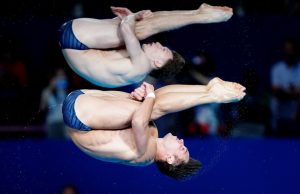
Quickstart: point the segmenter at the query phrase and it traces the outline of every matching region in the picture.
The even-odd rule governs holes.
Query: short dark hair
[[[183,57],[175,51],[172,51],[173,57],[173,58],[167,61],[161,68],[153,70],[150,72],[150,76],[161,79],[171,78],[178,74],[184,66],[185,65],[185,61]]]
[[[156,164],[160,172],[168,176],[177,180],[185,180],[189,178],[191,176],[195,175],[202,166],[201,162],[190,157],[188,162],[186,163],[182,163],[176,166],[168,163],[169,162],[163,161],[156,161]]]

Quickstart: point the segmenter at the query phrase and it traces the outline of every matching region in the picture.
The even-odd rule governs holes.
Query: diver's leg
[[[172,30],[186,26],[192,24],[214,23],[218,22],[222,22],[226,21],[231,18],[232,14],[232,9],[228,7],[212,6],[206,4],[202,4],[199,8],[195,10],[183,11],[163,11],[153,12],[153,14],[136,23],[136,34],[139,39],[144,39],[150,36],[160,32]]]
[[[214,78],[207,86],[196,87],[198,86],[178,85],[166,86],[162,88],[163,92],[156,92],[156,98],[151,119],[156,119],[166,114],[183,110],[202,104],[209,103],[224,103],[235,102],[241,100],[245,95],[245,88],[239,84],[231,82],[224,81],[218,78]],[[183,90],[184,92],[180,91]]]

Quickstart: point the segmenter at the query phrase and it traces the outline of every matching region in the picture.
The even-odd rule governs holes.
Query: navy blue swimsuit
[[[60,41],[59,41],[61,49],[67,49],[67,48],[79,50],[85,50],[89,49],[89,48],[78,40],[73,32],[72,27],[72,22],[73,22],[72,20],[67,22],[62,25],[59,31],[60,31]]]
[[[65,98],[62,108],[63,117],[65,124],[70,127],[78,130],[85,131],[90,131],[91,129],[91,128],[87,126],[80,121],[76,115],[75,111],[74,106],[76,100],[79,95],[84,94],[81,90],[76,90],[72,92]]]

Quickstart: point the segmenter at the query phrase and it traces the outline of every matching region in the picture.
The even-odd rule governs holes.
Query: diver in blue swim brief
[[[141,81],[149,74],[157,78],[171,77],[180,72],[184,64],[184,59],[177,53],[164,46],[159,43],[146,44],[140,45],[139,41],[160,32],[176,29],[190,24],[201,23],[211,23],[227,21],[232,15],[232,9],[227,7],[219,7],[202,4],[198,9],[187,11],[165,11],[151,12],[149,9],[134,13],[126,8],[116,7],[111,7],[112,11],[117,17],[112,19],[106,19],[100,20],[88,18],[79,18],[69,22],[62,26],[60,41],[62,51],[65,58],[70,67],[79,75],[96,85],[109,88],[113,88],[133,84]],[[125,43],[126,49],[121,48]]]
[[[145,166],[155,162],[160,171],[165,174],[176,179],[183,179],[196,173],[200,166],[199,162],[191,158],[183,140],[176,137],[171,134],[168,134],[162,138],[158,138],[158,130],[152,121],[172,112],[176,112],[206,103],[222,103],[235,102],[240,100],[245,96],[244,87],[236,83],[226,82],[218,78],[214,78],[207,86],[195,85],[171,85],[163,87],[155,91],[153,86],[145,82],[131,93],[115,91],[85,90],[72,92],[65,101],[63,114],[69,118],[75,118],[74,116],[69,117],[69,112],[76,111],[76,123],[79,120],[94,130],[83,131],[84,127],[79,124],[80,129],[74,128],[69,129],[69,134],[74,143],[84,152],[93,157],[108,162],[113,162],[126,165]],[[77,105],[74,107],[75,99]]]
[[[69,127],[80,130],[84,131],[88,131],[92,129],[91,128],[82,123],[78,118],[75,112],[74,105],[76,100],[78,96],[84,94],[81,90],[78,90],[71,92],[66,98],[63,103],[62,109],[64,122]]]

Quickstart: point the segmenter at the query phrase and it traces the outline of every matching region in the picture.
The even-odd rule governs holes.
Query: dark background
[[[124,6],[128,7],[133,11],[148,9],[153,11],[168,10],[197,9],[202,2],[191,0],[187,2],[178,0],[158,2],[136,1],[65,1],[61,2],[55,1],[38,2],[30,1],[25,2],[13,0],[8,2],[4,2],[0,9],[0,32],[1,54],[10,53],[13,61],[21,62],[25,65],[21,73],[22,81],[15,75],[11,75],[9,68],[1,66],[1,104],[0,119],[1,125],[35,125],[43,122],[43,116],[39,112],[40,91],[47,85],[50,72],[57,67],[63,67],[67,72],[70,79],[77,77],[67,65],[60,51],[58,43],[58,30],[61,24],[70,19],[74,18],[73,9],[76,3],[81,3],[83,10],[83,17],[104,18],[113,18],[109,5]],[[243,76],[247,71],[255,81],[256,93],[265,92],[267,99],[270,93],[269,74],[271,65],[277,60],[281,58],[281,51],[282,43],[288,36],[299,40],[299,8],[297,1],[264,1],[260,2],[246,1],[206,1],[213,5],[226,5],[234,8],[235,14],[232,19],[225,23],[198,25],[193,25],[174,31],[158,34],[151,38],[164,44],[178,51],[188,60],[195,53],[200,50],[210,53],[216,64],[215,75],[229,81],[235,81],[244,84],[245,80]],[[91,88],[98,88],[83,80],[80,86]],[[236,13],[242,8],[243,13]],[[71,81],[70,90],[74,88]],[[184,82],[179,78],[178,83]]]

